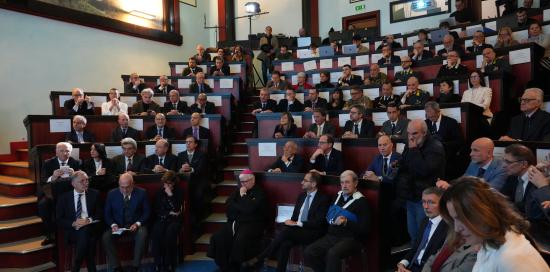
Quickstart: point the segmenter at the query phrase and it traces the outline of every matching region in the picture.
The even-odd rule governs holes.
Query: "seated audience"
[[[362,44],[362,40],[361,36],[357,35],[354,35],[352,38],[352,44],[356,46],[357,48],[357,53],[367,53],[370,51],[369,48],[363,45]]]
[[[498,139],[501,141],[545,141],[550,140],[550,114],[542,109],[544,93],[541,89],[535,88],[528,88],[524,93],[520,99],[520,109],[522,113],[512,118],[509,127],[508,133]]]
[[[66,115],[94,115],[94,103],[90,99],[90,97],[85,95],[82,89],[78,88],[74,88],[71,94],[72,98],[64,102],[64,107]]]
[[[120,101],[120,95],[119,91],[115,88],[111,88],[109,91],[109,101],[103,102],[101,106],[101,114],[104,115],[113,115],[111,116],[118,115],[120,112],[128,114],[128,105],[125,103]]]
[[[426,50],[424,46],[428,46],[421,42],[416,41],[413,46],[413,50],[411,54],[411,58],[414,64],[415,64],[420,61],[429,59],[433,58],[433,54],[430,50]]]
[[[318,46],[314,43],[311,43],[310,47],[311,57],[316,58],[320,57],[319,56]]]
[[[546,222],[550,222],[550,173],[548,170],[548,160],[543,163],[539,163],[536,167],[531,167],[528,171],[529,177],[529,181],[538,188],[533,194],[535,199],[535,203],[540,203],[540,208],[542,209],[544,217],[546,218]],[[542,217],[538,217],[537,221],[542,221]]]
[[[69,156],[73,149],[72,145],[67,142],[60,142],[56,144],[55,156],[44,161],[40,173],[40,186],[38,192],[38,199],[37,212],[42,222],[42,226],[45,238],[41,243],[43,245],[54,243],[55,229],[55,203],[52,186],[63,186],[67,181],[76,171],[80,170],[80,162]]]
[[[197,64],[201,64],[205,63],[210,62],[211,58],[210,55],[206,50],[203,45],[199,44],[198,44],[196,48],[197,55],[196,53],[193,57],[196,60]]]
[[[362,81],[361,76],[356,75],[352,73],[352,69],[351,65],[347,64],[345,64],[342,68],[342,75],[338,80],[338,87],[348,86],[357,85],[361,85]]]
[[[279,124],[275,126],[273,137],[274,138],[278,139],[279,138],[296,138],[297,136],[297,127],[294,123],[294,120],[290,112],[283,112],[281,115]]]
[[[206,139],[204,140],[209,140],[211,135],[209,129],[204,127],[200,125],[202,118],[201,114],[200,114],[196,112],[192,114],[191,115],[191,127],[185,129],[183,134],[186,138],[187,136],[191,136],[195,137],[197,140]]]
[[[326,175],[339,175],[343,170],[343,165],[342,152],[334,148],[334,140],[333,136],[329,135],[323,135],[319,138],[318,145],[318,149],[313,153],[309,159],[310,165],[311,163],[310,171],[315,172],[319,174]]]
[[[473,12],[470,8],[466,6],[467,2],[464,0],[456,0],[455,3],[455,11],[451,13],[449,17],[454,17],[456,22],[460,24],[465,24],[474,21]]]
[[[392,103],[396,105],[399,105],[400,101],[400,96],[398,95],[393,94],[393,85],[391,82],[387,81],[382,84],[382,88],[381,89],[382,95],[374,99],[373,106],[375,108],[381,109],[385,109],[386,108],[388,104]]]
[[[271,80],[267,82],[267,86],[266,84],[267,89],[271,91],[274,90],[286,90],[288,85],[286,81],[281,78],[281,74],[280,72],[275,70],[271,74]]]
[[[343,94],[342,90],[337,88],[331,93],[330,102],[327,107],[328,110],[342,110],[342,107],[343,109],[345,103]]]
[[[210,68],[209,75],[212,76],[228,76],[230,75],[230,71],[229,66],[226,65],[223,58],[218,56],[219,57],[215,57],[215,65]]]
[[[286,93],[286,98],[280,100],[277,107],[278,107],[278,112],[301,112],[304,110],[304,106],[296,97],[296,93],[295,89],[287,88]]]
[[[532,24],[537,22],[536,20],[529,17],[528,14],[527,9],[523,7],[519,7],[516,11],[516,16],[517,28],[529,27]]]
[[[485,82],[483,79],[483,74],[479,71],[475,71],[471,73],[470,72],[469,83],[468,82],[469,90],[464,91],[461,102],[468,102],[476,105],[484,109],[483,115],[488,118],[492,118],[493,114],[490,109],[492,98],[492,89],[485,86]]]
[[[201,67],[197,66],[197,61],[194,57],[190,57],[188,60],[188,66],[183,70],[182,75],[183,76],[196,76],[196,74],[203,71]]]
[[[380,50],[384,48],[385,46],[389,46],[392,49],[401,48],[402,46],[399,42],[395,41],[394,35],[389,34],[391,35],[386,35],[384,39],[380,45],[378,46],[376,50]]]
[[[140,132],[133,128],[129,126],[129,116],[125,113],[119,113],[118,116],[118,120],[117,118],[118,125],[116,129],[112,132],[111,137],[111,142],[120,142],[122,139],[127,138],[131,138],[137,141],[139,141],[141,137],[140,136]]]
[[[472,46],[466,47],[466,51],[471,54],[475,54],[483,52],[484,49],[488,48],[492,48],[493,46],[485,42],[485,36],[483,31],[479,30],[473,34]]]
[[[383,123],[378,136],[385,135],[389,136],[392,140],[399,141],[407,141],[407,128],[409,120],[406,118],[400,118],[400,110],[396,103],[389,103],[386,108],[386,112],[389,119]]]
[[[154,257],[155,271],[176,271],[177,263],[178,241],[177,237],[182,228],[183,219],[184,199],[183,192],[179,185],[179,179],[175,172],[170,170],[165,172],[161,178],[162,186],[158,190],[155,196],[154,209],[155,217],[151,235],[152,251]]]
[[[227,210],[226,214],[227,221],[220,230],[213,234],[210,240],[207,256],[213,258],[215,262],[222,271],[239,271],[242,263],[253,258],[259,254],[261,250],[261,242],[267,220],[267,212],[268,204],[265,193],[261,187],[255,184],[255,178],[252,171],[246,169],[239,174],[239,179],[241,186],[230,195],[226,202]]]
[[[332,88],[333,88],[336,86],[330,82],[330,72],[326,71],[321,71],[319,75],[320,82],[315,85],[315,89]]]
[[[338,41],[335,40],[330,42],[330,46],[332,47],[334,51],[334,55],[336,56],[338,55],[342,55],[341,48],[338,42]]]
[[[437,75],[437,78],[449,77],[453,77],[466,76],[468,73],[468,68],[465,66],[461,64],[461,60],[457,52],[455,51],[450,51],[447,55],[447,63],[441,66]]]
[[[448,228],[447,224],[440,215],[439,205],[443,190],[436,187],[428,187],[422,191],[422,205],[426,217],[421,224],[418,235],[421,239],[416,241],[412,246],[411,250],[408,251],[404,259],[400,261],[397,265],[398,272],[402,272],[406,271],[417,272],[423,271],[423,268],[428,258],[439,250],[440,250],[444,243],[447,236]]]
[[[522,7],[528,10],[532,9],[533,3],[535,1],[531,0],[524,0],[523,3]]]
[[[401,105],[399,106],[401,109],[406,108],[412,106],[423,106],[430,98],[429,93],[422,90],[418,88],[420,83],[416,77],[410,77],[407,82],[407,88],[406,92],[402,95],[401,100]]]
[[[382,48],[382,56],[377,62],[378,65],[381,66],[396,65],[400,65],[401,61],[400,57],[398,56],[393,55],[393,51],[391,46],[389,45],[384,45]]]
[[[288,51],[288,46],[284,44],[282,44],[279,49],[277,53],[275,58],[278,60],[289,60],[293,59],[293,57],[292,52]]]
[[[232,52],[231,61],[237,62],[241,62],[246,61],[243,51],[243,48],[239,45],[235,45],[233,48]]]
[[[165,75],[161,75],[159,78],[159,83],[161,83],[153,88],[154,92],[158,94],[168,95],[170,91],[175,89],[175,87],[169,84],[168,81],[168,77]]]
[[[178,158],[176,156],[169,152],[170,143],[165,139],[158,139],[155,144],[155,153],[147,156],[141,165],[141,173],[148,174],[155,174],[164,173],[170,170],[175,171],[177,167]]]
[[[209,85],[205,80],[205,74],[202,72],[198,72],[195,76],[195,82],[192,83],[189,87],[189,93],[209,93],[213,92],[212,88]]]
[[[440,92],[439,96],[436,100],[436,102],[440,104],[445,103],[460,103],[462,99],[459,95],[455,93],[453,80],[446,78],[447,79],[442,79],[439,84],[440,88]]]
[[[519,44],[519,42],[515,40],[513,36],[513,32],[511,28],[507,26],[505,26],[500,28],[494,48],[496,49],[501,48],[513,46]]]
[[[317,190],[318,186],[321,182],[322,177],[319,174],[310,172],[305,175],[302,181],[302,188],[304,192],[299,194],[293,210],[292,217],[283,223],[283,229],[267,247],[257,256],[248,261],[245,266],[254,266],[264,263],[265,259],[277,252],[277,272],[283,272],[287,271],[287,264],[291,248],[297,245],[307,246],[324,235],[327,223],[325,218],[330,204],[330,198]]]
[[[363,80],[364,85],[381,85],[387,81],[388,81],[387,75],[384,73],[380,71],[380,66],[377,64],[374,64],[374,63],[370,65],[369,72],[368,76],[365,77],[364,82]]]
[[[304,166],[304,160],[301,156],[296,154],[298,147],[296,142],[290,140],[285,143],[283,150],[283,155],[277,158],[277,159],[269,169],[267,169],[267,172],[280,173],[284,172],[295,173],[299,173],[303,172]]]
[[[327,108],[328,103],[326,99],[319,97],[319,90],[317,89],[311,88],[313,89],[308,89],[308,98],[304,103],[304,111],[309,112],[313,111],[316,109],[321,109],[326,110]]]
[[[511,72],[511,67],[508,60],[502,56],[497,58],[495,52],[493,48],[487,48],[483,50],[483,61],[481,65],[481,71],[488,75],[493,75],[498,74],[506,76],[510,76]]]
[[[112,190],[108,193],[105,203],[105,211],[104,213],[106,226],[111,226],[103,233],[102,240],[109,267],[115,271],[122,271],[120,262],[115,245],[114,240],[122,236],[131,236],[134,240],[133,259],[131,263],[131,271],[140,271],[141,259],[146,251],[147,233],[147,224],[149,220],[151,211],[146,191],[143,189],[135,186],[133,177],[129,172],[121,175],[118,182],[119,187]]]
[[[418,32],[418,40],[414,43],[420,42],[424,48],[424,46],[429,46],[432,42],[433,41],[429,38],[428,37],[428,31],[424,29],[420,29]]]
[[[400,154],[396,152],[393,152],[393,143],[388,135],[381,135],[377,141],[379,154],[374,157],[372,162],[363,176],[363,179],[378,182],[388,182],[393,184],[397,169],[396,165],[401,158]]]
[[[314,88],[308,83],[307,82],[307,75],[303,72],[299,72],[297,75],[297,83],[296,85],[292,85],[292,88],[297,91],[304,91]]]
[[[215,114],[217,113],[215,104],[213,102],[207,101],[207,94],[205,93],[199,93],[194,104],[193,103],[189,109],[190,114],[191,113],[210,114]]]
[[[217,48],[216,53],[216,57],[214,58],[220,57],[218,58],[222,58],[222,60],[225,60],[225,52],[224,48]]]
[[[141,100],[140,100],[136,102],[132,105],[132,114],[134,115],[147,116],[155,116],[156,114],[161,112],[161,108],[156,102],[152,100],[154,93],[150,88],[147,88],[141,91]]]
[[[175,139],[176,135],[175,136],[176,133],[174,129],[167,126],[166,125],[166,119],[165,115],[161,113],[157,113],[155,117],[155,124],[154,126],[150,126],[145,132],[145,139],[152,141],[157,141],[160,139],[166,139],[170,140]]]
[[[353,87],[352,85],[350,92],[351,98],[347,101],[342,109],[345,110],[350,110],[352,106],[357,105],[361,105],[365,107],[367,109],[372,109],[372,102],[369,97],[364,95],[362,90],[359,85],[354,85]]]
[[[65,134],[65,141],[75,144],[80,143],[86,143],[95,142],[95,136],[91,133],[85,130],[87,123],[87,119],[83,116],[79,115],[75,115],[72,119],[72,128],[71,132]]]
[[[437,54],[439,57],[446,58],[449,52],[454,51],[458,54],[458,57],[461,57],[465,55],[464,49],[460,46],[455,43],[455,38],[450,34],[448,34],[444,36],[443,41],[444,48],[438,51]]]
[[[462,177],[455,181],[444,194],[442,202],[447,204],[440,206],[441,214],[446,218],[453,218],[455,229],[464,239],[466,244],[482,244],[477,255],[477,259],[472,271],[546,271],[550,269],[538,252],[525,237],[529,225],[507,202],[503,196],[490,188],[488,184],[475,177]]]
[[[98,230],[97,225],[94,221],[100,220],[103,216],[100,203],[101,199],[98,191],[94,189],[88,188],[89,184],[88,177],[84,171],[76,171],[71,177],[71,183],[73,190],[63,193],[57,201],[56,210],[56,219],[57,225],[63,229],[64,236],[66,245],[74,245],[74,251],[71,263],[72,271],[79,271],[83,261],[85,258],[88,271],[96,271],[95,255]]]
[[[252,114],[255,115],[258,113],[271,112],[275,112],[277,109],[277,102],[274,100],[269,98],[269,93],[268,88],[264,87],[260,89],[259,96],[259,101],[255,101],[253,104],[254,111],[253,109]]]
[[[183,101],[180,100],[179,90],[171,90],[169,93],[169,100],[164,103],[163,112],[164,114],[169,115],[180,115],[187,114],[189,110],[187,104],[187,102]]]
[[[413,76],[418,78],[419,77],[419,73],[414,71],[411,67],[412,63],[411,58],[408,56],[401,56],[401,64],[402,70],[395,73],[394,82],[398,83],[401,82],[407,82],[408,78],[412,77]]]
[[[115,175],[119,175],[121,174],[128,173],[132,175],[136,175],[141,168],[141,164],[142,164],[145,158],[143,155],[137,153],[137,143],[134,139],[130,138],[125,138],[121,140],[121,144],[123,153],[112,158],[112,161],[115,167]]]
[[[106,154],[105,145],[101,143],[95,143],[90,146],[90,159],[84,160],[82,164],[82,169],[87,175],[92,177],[94,176],[98,176],[113,175],[114,171],[114,165],[112,161],[108,159]]]
[[[550,56],[550,35],[543,32],[543,30],[541,24],[537,22],[533,23],[529,25],[528,33],[528,37],[527,39],[522,41],[524,43],[534,42],[545,49],[544,58],[548,59]]]
[[[345,123],[344,130],[344,134],[340,137],[345,139],[352,138],[350,139],[365,138],[374,138],[374,130],[375,126],[373,121],[366,119],[366,110],[364,106],[355,104],[351,107],[349,113],[351,118]]]
[[[326,121],[327,113],[324,109],[314,109],[313,112],[313,117],[314,121],[307,131],[304,135],[304,138],[318,138],[323,135],[328,134],[334,136],[336,130],[334,126],[330,123]]]
[[[129,82],[128,84],[125,84],[124,89],[124,93],[129,93],[138,94],[147,87],[142,81],[137,73],[136,74],[135,72],[130,75]]]
[[[346,170],[340,176],[340,184],[342,189],[338,194],[334,203],[329,209],[328,215],[334,215],[331,217],[327,216],[327,220],[329,224],[327,233],[322,237],[306,247],[304,254],[304,259],[305,265],[311,268],[315,271],[341,271],[342,261],[347,257],[355,255],[360,252],[368,232],[371,219],[370,216],[370,207],[365,197],[357,190],[358,180],[357,174],[350,170]]]

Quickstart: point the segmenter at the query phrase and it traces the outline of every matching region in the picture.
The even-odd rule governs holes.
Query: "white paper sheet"
[[[166,97],[164,96],[156,96],[152,97],[152,100],[158,104],[162,107],[166,101]]]
[[[276,143],[272,142],[268,142],[270,143],[258,143],[258,156],[263,157],[275,157],[277,156],[276,147]]]
[[[277,216],[275,222],[278,223],[283,223],[287,220],[290,220],[292,216],[294,208],[294,206],[290,205],[278,205],[277,208]]]
[[[398,72],[403,71],[403,67],[398,65],[394,66],[394,74],[396,74]]]
[[[172,144],[172,154],[177,156],[180,153],[186,151],[186,144]]]
[[[280,100],[285,98],[285,94],[281,93],[277,93],[273,94],[270,94],[270,98],[274,100],[275,100],[278,104]]]
[[[498,37],[497,35],[494,35],[486,37],[486,43],[491,45],[494,46],[496,44]]]
[[[403,153],[405,146],[405,144],[403,143],[397,143],[396,146],[396,152],[401,154],[402,153]]]
[[[461,123],[461,111],[460,107],[454,107],[452,108],[443,108],[441,109],[441,113],[446,116],[450,117],[454,119],[459,123]]]
[[[356,66],[365,65],[369,65],[370,63],[369,55],[357,55],[355,58],[355,64]]]
[[[371,62],[373,63],[377,63],[379,59],[383,58],[382,57],[382,53],[373,53],[375,54],[371,54]]]
[[[120,101],[126,103],[130,108],[137,100],[137,98],[133,96],[121,96],[120,99]]]
[[[145,155],[146,157],[151,155],[155,154],[155,145],[153,144],[147,144],[149,145],[145,145]]]
[[[139,131],[143,131],[143,119],[140,119],[136,118],[134,119],[129,119],[129,126]]]
[[[509,60],[511,65],[526,63],[531,61],[531,57],[530,48],[524,48],[526,49],[521,49],[517,50],[509,51]]]
[[[209,95],[207,98],[207,101],[214,103],[215,106],[217,107],[221,107],[222,105],[222,96]]]
[[[376,49],[380,46],[380,43],[381,45],[383,41],[379,40],[381,41],[375,41],[374,46],[375,50]]]
[[[435,46],[435,51],[436,53],[440,50],[444,48],[444,45],[443,44],[439,44]]]
[[[220,79],[220,88],[225,88],[232,89],[233,87],[233,79]]]
[[[101,107],[102,103],[106,102],[107,101],[107,97],[105,96],[88,96],[90,97],[90,101],[94,103],[94,107]]]
[[[350,114],[348,113],[340,113],[339,116],[339,125],[340,127],[344,127],[346,122],[349,120],[350,120]]]
[[[293,71],[294,69],[294,62],[290,61],[286,61],[288,62],[281,62],[281,71]]]
[[[433,83],[428,83],[424,84],[421,84],[419,85],[419,89],[423,90],[427,92],[432,96],[434,95],[433,87]]]
[[[453,87],[454,85],[453,92],[455,94],[459,94],[459,89],[460,87],[459,80],[453,80]]]
[[[377,97],[380,96],[380,89],[378,88],[371,88],[367,89],[363,89],[363,94],[368,97],[372,100],[373,100]]]
[[[340,142],[334,142],[333,147],[335,149],[339,151],[342,151],[342,143]]]
[[[296,99],[302,103],[303,104],[305,100],[305,94],[303,92],[300,92],[296,93]]]
[[[300,49],[296,51],[297,55],[297,58],[300,59],[312,58],[313,56],[313,55],[310,49]]]
[[[493,157],[496,159],[502,159],[504,155],[505,151],[504,153],[505,147],[495,147],[493,151]]]
[[[183,71],[188,65],[175,65],[175,70],[176,74],[181,75]]]
[[[496,21],[489,21],[491,22],[486,22],[485,24],[485,28],[491,29],[492,30],[497,31],[497,25]]]
[[[396,51],[395,50],[394,55],[401,57],[408,56],[408,50],[404,49],[406,50],[402,50]]]
[[[312,77],[312,82],[313,84],[317,84],[320,83],[320,75],[318,72],[317,74],[313,74],[311,75]]]
[[[64,107],[65,100],[66,101],[72,99],[72,96],[70,95],[59,95],[59,103],[60,107]]]
[[[550,9],[547,9],[543,10],[543,22],[545,22],[550,21]]]
[[[328,59],[321,59],[320,62],[320,69],[331,69],[333,64],[333,60],[330,58]]]
[[[304,71],[315,70],[317,69],[317,62],[314,60],[310,60],[312,61],[307,61],[303,63],[304,69]]]
[[[201,67],[202,71],[206,74],[208,73],[208,69],[207,65],[203,64],[202,65],[198,65],[196,66]]]
[[[331,72],[330,75],[330,82],[336,83],[337,81],[338,83],[338,79],[342,76],[342,72],[338,72],[340,71],[336,72]]]
[[[373,112],[372,115],[372,120],[375,124],[377,126],[382,126],[384,122],[388,120],[389,119],[386,112]]]
[[[293,85],[297,85],[297,75],[292,75],[291,78],[291,84]]]
[[[178,79],[177,82],[177,87],[180,89],[188,89],[192,82],[192,80],[190,79]]]
[[[549,158],[550,154],[550,149],[537,149],[536,152],[537,162],[541,162],[545,161]]]
[[[205,79],[205,83],[209,85],[210,87],[214,88],[215,84],[215,82],[213,78],[207,78],[209,79]]]
[[[513,35],[514,39],[521,42],[523,40],[527,39],[528,37],[528,30],[526,29],[524,30],[513,32]]]
[[[329,103],[330,101],[330,92],[328,91],[320,91],[319,93],[319,97],[326,99]]]
[[[397,94],[401,96],[402,94],[406,92],[407,88],[406,85],[401,85],[403,86],[394,86],[393,90],[394,94]]]
[[[411,36],[407,37],[407,45],[409,46],[413,46],[414,43],[418,40],[418,36],[414,35],[416,36]]]
[[[364,78],[364,70],[360,69],[358,70],[354,70],[353,69],[352,74],[360,76],[362,78]]]
[[[294,115],[293,113],[294,124],[299,128],[303,127],[302,126],[302,116],[300,115]]]
[[[209,129],[209,118],[202,118],[200,124],[200,126],[202,126]]]
[[[229,64],[230,72],[232,74],[240,74],[241,72],[241,64]]]
[[[121,146],[105,146],[106,154],[107,158],[111,158],[110,159],[118,155],[120,155],[124,152],[123,151]]]
[[[347,90],[342,90],[343,94],[343,100],[346,101],[350,99],[351,99],[351,93],[350,95],[351,90],[349,89],[345,89]]]
[[[79,157],[80,149],[75,147],[75,148],[72,149],[70,156],[71,157],[76,160],[80,160],[80,155]]]
[[[180,96],[180,101],[184,101],[186,102],[188,106],[190,106],[195,103],[195,97],[191,95]]]
[[[350,65],[351,65],[351,57],[339,57],[338,60],[338,67],[341,67],[347,64]]]
[[[426,119],[425,115],[425,111],[423,110],[408,110],[407,113],[407,118],[410,120],[419,119],[424,120]]]
[[[550,102],[544,102],[543,105],[543,109],[548,112],[550,112]]]
[[[381,72],[387,75],[388,73],[388,67],[380,67],[380,72]]]
[[[469,40],[465,40],[464,43],[465,48],[472,46],[473,42],[473,39],[467,39]]]
[[[483,55],[476,55],[476,68],[481,68],[483,61]]]
[[[50,133],[63,132],[70,132],[71,130],[71,119],[50,119]]]

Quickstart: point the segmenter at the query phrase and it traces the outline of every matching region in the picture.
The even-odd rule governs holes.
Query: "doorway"
[[[378,10],[376,11],[368,12],[356,15],[344,17],[342,19],[342,30],[359,29],[373,29],[378,37],[380,34],[380,11]]]

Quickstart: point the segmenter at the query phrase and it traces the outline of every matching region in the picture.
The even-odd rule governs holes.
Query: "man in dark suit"
[[[210,93],[212,92],[212,88],[205,82],[205,74],[202,72],[197,72],[195,76],[195,82],[192,83],[189,87],[189,93]]]
[[[176,135],[176,133],[174,129],[166,126],[166,117],[161,113],[157,113],[155,117],[155,125],[148,128],[145,133],[145,139],[149,140],[156,141],[160,139],[166,139],[170,140],[175,139]]]
[[[59,193],[70,191],[71,187],[68,180],[71,175],[76,171],[80,170],[80,162],[70,157],[73,148],[71,144],[67,142],[60,142],[56,144],[56,156],[45,161],[42,166],[40,174],[40,186],[38,190],[38,214],[42,221],[44,232],[46,239],[41,243],[44,245],[52,243],[54,241],[55,227],[55,200]]]
[[[203,72],[202,68],[197,66],[197,62],[195,58],[193,57],[192,57],[188,59],[188,66],[183,70],[182,75],[183,76],[194,76],[199,72]]]
[[[88,188],[89,184],[88,177],[86,173],[82,171],[76,171],[71,178],[71,183],[74,190],[65,193],[58,199],[56,209],[56,220],[59,226],[63,228],[65,236],[65,242],[70,245],[74,245],[75,253],[71,265],[71,271],[75,272],[79,271],[83,260],[86,259],[88,271],[96,271],[95,262],[95,252],[98,230],[96,222],[100,221],[103,211],[100,206],[100,201],[99,191]]]
[[[166,75],[162,75],[161,77],[160,75],[159,82],[160,84],[154,87],[153,91],[158,94],[167,95],[170,91],[175,89],[175,87],[169,84],[168,83],[168,79]]]
[[[493,46],[485,42],[485,36],[483,31],[481,30],[477,30],[473,35],[472,45],[467,47],[466,48],[467,52],[471,54],[475,54],[482,53],[484,49],[489,48],[493,48]]]
[[[229,66],[225,65],[224,61],[222,57],[215,57],[215,65],[210,68],[209,75],[214,76],[229,76],[230,74],[230,70]]]
[[[308,98],[309,99],[304,102],[304,107],[305,107],[304,111],[312,111],[316,109],[320,109],[327,110],[328,103],[326,99],[319,97],[319,90],[317,89],[309,89],[308,92]]]
[[[264,87],[260,89],[259,96],[259,101],[255,101],[253,104],[254,111],[253,109],[252,113],[253,115],[264,112],[275,112],[277,109],[277,102],[274,100],[269,98],[269,92],[267,88]]]
[[[390,45],[386,45],[382,47],[382,58],[380,58],[377,62],[378,66],[385,67],[389,65],[398,65],[402,62],[401,61],[400,57],[398,56],[393,55],[393,51]]]
[[[147,87],[141,80],[139,77],[140,76],[136,73],[132,73],[130,76],[129,83],[125,84],[124,89],[124,93],[127,93],[138,94]]]
[[[424,49],[424,43],[420,41],[418,41],[414,43],[413,47],[413,51],[411,55],[411,58],[413,62],[413,64],[417,64],[420,61],[429,59],[433,58],[433,54],[431,51],[427,50]]]
[[[383,84],[382,85],[382,91],[381,96],[375,98],[373,102],[373,108],[384,109],[388,106],[389,103],[392,103],[399,107],[400,101],[400,96],[393,93],[393,84],[388,81]]]
[[[397,162],[401,159],[401,155],[397,152],[393,152],[393,144],[389,136],[383,135],[378,138],[378,146],[379,154],[374,157],[373,162],[369,166],[363,177],[364,179],[373,181],[394,183],[395,178],[397,169]]]
[[[343,164],[342,153],[334,148],[333,149],[334,141],[333,136],[329,135],[322,135],[319,139],[318,145],[318,149],[313,153],[309,160],[310,164],[311,171],[316,172],[323,175],[339,175],[343,170]]]
[[[503,75],[510,76],[511,68],[510,64],[508,60],[502,56],[497,58],[494,48],[490,47],[483,49],[483,61],[481,65],[481,71],[488,75]]]
[[[95,136],[91,133],[84,130],[86,126],[87,122],[87,120],[84,116],[80,115],[75,115],[72,120],[72,128],[71,132],[67,133],[65,141],[67,142],[74,143],[91,143],[95,142]]]
[[[196,101],[197,102],[192,105],[189,110],[191,113],[210,114],[216,114],[216,111],[215,104],[212,102],[207,101],[207,96],[205,93],[201,93],[197,96]]]
[[[227,210],[227,221],[222,228],[211,237],[207,256],[213,258],[222,271],[240,271],[241,264],[257,255],[261,250],[261,240],[267,220],[267,212],[268,204],[265,193],[261,187],[255,184],[255,178],[252,171],[245,169],[239,176],[241,186],[230,195],[226,202]]]
[[[301,173],[304,169],[304,161],[301,156],[296,154],[298,147],[295,141],[287,141],[284,146],[283,151],[283,155],[278,158],[271,167],[266,171],[277,173],[285,172],[296,173]]]
[[[281,231],[273,240],[261,254],[247,262],[244,266],[252,266],[263,263],[265,259],[277,252],[277,267],[276,271],[281,272],[287,271],[286,269],[289,255],[291,248],[297,245],[307,246],[324,235],[327,225],[325,217],[327,213],[330,203],[330,198],[317,190],[317,185],[321,183],[322,176],[316,173],[307,173],[302,181],[302,189],[305,191],[298,196],[291,218],[282,222],[284,225]]]
[[[417,241],[408,252],[404,259],[397,264],[397,271],[402,272],[407,271],[416,272],[420,272],[429,257],[437,253],[444,243],[447,236],[448,226],[441,216],[439,209],[439,202],[443,193],[442,189],[435,187],[429,187],[424,190],[422,194],[422,200],[424,211],[427,217],[422,223],[418,236],[422,239]]]
[[[169,101],[164,102],[163,112],[167,115],[180,115],[187,114],[189,111],[187,104],[185,101],[181,101],[180,98],[179,91],[177,90],[171,90],[169,93]]]
[[[78,88],[74,88],[72,91],[72,99],[66,100],[64,104],[65,111],[67,115],[94,115],[94,103],[90,101],[90,97],[85,95],[82,89]]]
[[[522,113],[512,118],[508,133],[500,138],[501,141],[545,141],[550,140],[550,113],[542,110],[543,104],[543,96],[544,94],[542,90],[538,88],[531,88],[526,89],[520,100],[520,109]]]
[[[118,114],[118,118],[117,121],[119,125],[112,133],[111,138],[111,142],[120,142],[122,139],[127,138],[131,138],[137,141],[139,141],[141,137],[139,131],[129,126],[129,116],[125,113],[122,112]]]
[[[459,59],[465,56],[465,52],[463,48],[457,44],[455,44],[455,39],[452,35],[448,34],[444,36],[443,41],[444,48],[439,50],[437,53],[438,56],[446,59],[448,54],[452,51],[455,51],[458,55]]]
[[[130,271],[138,272],[141,262],[141,258],[145,251],[147,236],[147,225],[150,215],[150,207],[145,190],[135,186],[133,176],[128,173],[120,175],[119,182],[119,188],[112,189],[107,195],[104,213],[106,225],[110,227],[103,233],[102,240],[106,255],[109,267],[115,271],[122,271],[120,262],[117,256],[116,248],[114,244],[115,239],[123,235],[131,235],[134,239],[134,255]],[[126,229],[121,233],[117,233],[122,229]]]
[[[211,58],[209,53],[207,52],[206,51],[203,45],[199,44],[198,44],[196,48],[197,55],[196,53],[193,57],[199,65],[207,62],[210,62]]]
[[[274,90],[286,90],[288,83],[284,80],[281,78],[281,74],[280,72],[275,70],[271,74],[271,80],[267,82],[266,87],[267,89],[271,91]]]
[[[332,218],[326,218],[329,224],[327,234],[311,244],[307,246],[304,252],[304,261],[306,266],[310,267],[315,271],[341,271],[341,261],[347,257],[355,255],[360,252],[369,230],[370,220],[370,207],[365,197],[357,190],[358,180],[357,174],[350,170],[346,170],[340,176],[340,184],[342,189],[338,194],[333,206],[338,206],[340,211],[336,212]],[[336,207],[331,207],[328,214],[330,214],[330,210],[336,210]]]
[[[309,127],[308,131],[304,134],[304,138],[318,138],[323,135],[326,134],[334,136],[336,130],[333,125],[326,121],[326,117],[327,113],[324,109],[315,109],[313,112],[314,123]]]
[[[287,89],[286,92],[286,97],[285,99],[281,99],[278,104],[278,112],[301,112],[304,110],[304,106],[296,97],[296,91],[292,89]]]
[[[344,133],[341,138],[351,139],[364,138],[373,138],[375,134],[374,131],[374,125],[373,121],[365,119],[366,115],[366,108],[362,105],[353,105],[350,110],[350,120],[346,121],[344,128]]]
[[[342,75],[338,80],[338,86],[340,87],[347,86],[362,85],[362,80],[361,76],[356,75],[352,74],[352,70],[351,65],[345,64],[342,68]]]
[[[152,100],[154,93],[152,89],[148,88],[142,90],[140,94],[142,99],[136,102],[132,105],[132,115],[149,116],[153,116],[161,112],[161,107],[156,102]]]
[[[190,135],[194,137],[198,140],[205,139],[209,140],[211,136],[210,130],[200,125],[202,118],[201,114],[194,112],[191,116],[191,127],[185,129],[183,134],[185,138],[186,137]]]
[[[169,170],[176,171],[178,163],[177,157],[169,152],[170,143],[165,139],[158,139],[155,144],[155,153],[145,158],[145,159],[141,166],[141,172],[146,174],[159,173],[163,173]]]
[[[399,198],[406,201],[407,217],[407,228],[413,244],[418,240],[419,227],[426,217],[423,210],[421,198],[423,189],[435,186],[438,179],[444,177],[445,163],[445,151],[443,146],[440,141],[433,139],[429,133],[427,125],[425,121],[420,119],[414,119],[409,122],[407,130],[408,136],[408,142],[402,154],[402,159],[399,165],[397,180],[397,193]]]
[[[125,138],[121,140],[121,144],[123,152],[123,154],[115,156],[112,160],[115,166],[115,175],[119,175],[125,173],[129,173],[133,175],[137,174],[140,169],[141,169],[141,165],[144,159],[144,156],[140,154],[136,154],[137,150],[137,144],[135,140],[131,138]]]
[[[407,141],[407,127],[409,119],[404,118],[400,118],[400,110],[398,106],[394,103],[390,102],[387,106],[386,111],[388,118],[382,125],[382,127],[377,136],[384,135],[388,135],[392,139],[398,141]]]

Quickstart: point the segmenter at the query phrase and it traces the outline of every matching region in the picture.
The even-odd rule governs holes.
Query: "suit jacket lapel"
[[[302,204],[303,205],[305,198],[306,194],[305,193],[301,193],[296,204],[293,212],[293,216],[292,216],[295,221],[299,220],[299,217],[298,219],[300,212]]]

